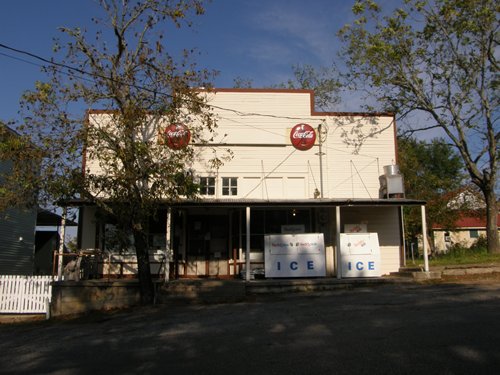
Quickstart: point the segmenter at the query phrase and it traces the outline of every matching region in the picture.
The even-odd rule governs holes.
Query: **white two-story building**
[[[402,181],[397,169],[396,127],[394,115],[389,113],[315,112],[313,92],[305,90],[233,89],[216,89],[204,93],[216,117],[218,126],[211,142],[197,144],[190,141],[197,155],[196,162],[190,168],[200,187],[200,199],[181,201],[165,208],[151,227],[150,246],[158,254],[169,253],[170,277],[233,277],[243,270],[263,269],[266,277],[360,277],[384,275],[399,269],[404,262],[402,205],[423,205],[424,202],[405,199]],[[113,228],[101,219],[95,206],[88,205],[81,208],[79,241],[82,249],[90,248],[111,249],[106,242],[106,233]],[[216,166],[207,162],[215,155],[224,161]],[[104,114],[90,111],[89,124]],[[191,124],[184,124],[186,132]],[[129,273],[133,273],[133,266],[129,266]]]

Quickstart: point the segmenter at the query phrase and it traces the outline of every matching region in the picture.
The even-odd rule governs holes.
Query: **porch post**
[[[63,210],[61,218],[61,227],[60,238],[58,260],[58,276],[57,280],[62,282],[63,268],[63,254],[64,250],[65,234],[66,221],[67,211],[67,207],[63,207]]]
[[[400,206],[400,216],[401,220],[400,225],[401,225],[402,247],[403,247],[402,252],[403,258],[402,265],[405,266],[406,266],[406,245],[405,234],[404,215],[404,211],[403,206]]]
[[[342,266],[341,265],[340,241],[341,226],[340,225],[340,206],[335,206],[336,212],[336,255],[337,275],[337,279],[341,279]]]
[[[170,265],[170,261],[172,257],[172,253],[171,232],[171,223],[172,211],[171,207],[168,207],[166,215],[166,237],[165,260],[164,278],[165,284],[168,280],[169,282]]]
[[[428,250],[427,241],[427,232],[426,217],[426,213],[425,206],[423,205],[421,206],[422,226],[422,237],[423,241],[424,261],[424,270],[425,272],[429,272]]]
[[[246,271],[245,280],[248,281],[250,280],[250,207],[246,207],[246,242],[245,261],[245,265]]]

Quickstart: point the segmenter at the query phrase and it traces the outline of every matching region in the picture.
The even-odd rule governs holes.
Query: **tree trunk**
[[[486,200],[486,219],[487,223],[486,227],[488,252],[491,254],[500,253],[500,246],[498,232],[498,209],[495,191],[493,189],[486,192],[484,192]]]
[[[141,304],[144,305],[152,304],[154,301],[154,288],[151,275],[149,256],[149,250],[146,239],[146,234],[142,231],[134,231],[134,237],[138,266],[138,275],[140,287],[140,292]]]

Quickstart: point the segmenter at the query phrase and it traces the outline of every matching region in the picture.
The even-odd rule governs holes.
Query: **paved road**
[[[495,374],[500,372],[500,282],[423,285],[387,285],[335,292],[259,298],[253,301],[235,304],[194,306],[159,306],[109,314],[96,314],[76,320],[58,320],[25,324],[0,325],[0,373],[11,374],[301,374]]]

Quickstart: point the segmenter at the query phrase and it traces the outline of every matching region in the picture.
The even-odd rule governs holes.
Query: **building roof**
[[[486,217],[484,214],[480,216],[478,215],[465,214],[455,221],[454,227],[457,229],[482,229],[486,228]],[[447,229],[447,227],[443,225],[438,223],[438,224],[433,225],[433,229]],[[500,212],[497,217],[497,221],[500,228]]]
[[[60,215],[44,209],[39,209],[37,213],[37,220],[36,222],[37,226],[60,226],[61,224],[62,219]],[[68,226],[76,226],[79,225],[75,222],[67,219],[65,225]]]

